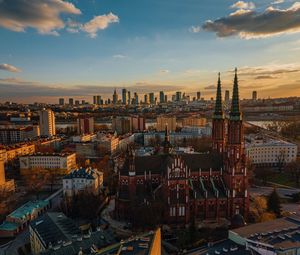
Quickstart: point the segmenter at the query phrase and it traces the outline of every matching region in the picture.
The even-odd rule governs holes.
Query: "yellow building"
[[[193,116],[189,116],[191,117],[184,118],[182,122],[182,125],[183,127],[188,126],[194,126],[198,127],[205,126],[207,122],[206,119],[206,118],[199,117]]]
[[[175,131],[176,129],[177,124],[176,121],[176,117],[172,116],[159,116],[157,117],[157,121],[156,130],[159,131],[164,131],[167,124],[169,132],[170,131]]]

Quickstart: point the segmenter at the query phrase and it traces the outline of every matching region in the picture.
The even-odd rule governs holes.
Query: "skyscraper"
[[[125,105],[127,104],[127,91],[124,87],[122,90],[122,104]]]
[[[50,109],[45,109],[45,108],[39,112],[40,133],[43,136],[53,137],[56,133],[55,126],[55,116],[52,110]]]
[[[129,106],[131,103],[131,92],[129,90],[127,94],[128,94],[128,99],[127,100]]]
[[[257,91],[253,91],[252,94],[252,100],[257,100]]]
[[[59,105],[64,105],[64,98],[59,98]]]
[[[197,100],[199,101],[201,98],[201,92],[199,90],[197,93]]]
[[[226,90],[225,93],[225,102],[229,102],[230,98],[230,94],[229,90]]]
[[[183,94],[179,91],[177,91],[176,94],[176,99],[174,100],[178,101],[181,101],[182,95]]]
[[[150,104],[154,105],[155,103],[154,93],[152,92],[150,93],[149,94],[149,98]]]
[[[86,134],[94,133],[94,119],[95,118],[86,116],[82,116],[77,119],[77,131],[79,135]]]
[[[74,99],[73,98],[69,98],[69,105],[73,105],[74,103]]]
[[[113,95],[113,104],[116,105],[118,101],[118,95],[116,91],[116,90],[115,88]]]
[[[95,96],[93,96],[93,103],[94,105],[97,104],[97,97]]]
[[[162,91],[160,91],[160,103],[164,103],[165,95],[164,97],[164,92]]]
[[[146,104],[150,103],[148,101],[148,95],[146,93],[144,96],[144,103]]]
[[[166,102],[168,102],[168,97],[169,96],[165,95],[164,102],[168,103]]]
[[[137,105],[139,104],[138,95],[135,91],[134,96],[134,102],[135,100],[134,104]]]

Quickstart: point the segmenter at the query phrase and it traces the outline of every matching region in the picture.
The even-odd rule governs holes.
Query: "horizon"
[[[221,71],[222,87],[223,91],[232,89],[234,67],[237,66],[238,70],[241,98],[251,98],[252,91],[258,91],[258,98],[275,98],[300,96],[300,65],[299,61],[300,51],[299,43],[300,39],[300,2],[289,0],[264,0],[244,1],[222,0],[189,0],[184,2],[177,0],[163,2],[154,0],[150,3],[145,0],[135,0],[130,3],[108,0],[99,1],[95,0],[80,1],[46,0],[41,1],[1,0],[0,5],[0,34],[1,38],[0,69],[0,102],[10,101],[23,103],[38,102],[56,103],[60,97],[90,100],[93,95],[100,95],[104,98],[111,97],[114,88],[126,88],[141,95],[151,92],[157,93],[162,90],[169,95],[179,90],[191,96],[199,90],[204,98],[215,97],[215,90],[217,82],[217,73]]]

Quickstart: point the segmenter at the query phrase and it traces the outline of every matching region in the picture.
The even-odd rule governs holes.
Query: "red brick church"
[[[133,150],[128,150],[125,162],[119,171],[119,181],[115,212],[116,218],[130,220],[130,208],[134,199],[142,203],[150,203],[159,189],[165,202],[164,223],[189,223],[192,216],[199,220],[217,220],[221,218],[232,219],[236,214],[247,218],[249,207],[248,179],[246,165],[246,157],[244,151],[243,123],[240,108],[238,86],[237,69],[235,71],[231,109],[227,120],[223,110],[220,74],[218,81],[215,108],[213,116],[212,143],[212,151],[208,153],[180,154],[173,153],[170,145],[167,127],[161,152],[150,156],[135,156]]]

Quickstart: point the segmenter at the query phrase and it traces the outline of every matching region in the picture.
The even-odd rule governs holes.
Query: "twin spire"
[[[235,68],[234,84],[233,87],[232,100],[230,114],[230,120],[241,120],[241,116],[239,100],[238,80],[237,73],[237,68]],[[218,75],[218,80],[216,98],[215,108],[214,115],[214,119],[223,119],[224,117],[223,107],[222,98],[221,81],[220,76],[220,72]]]

